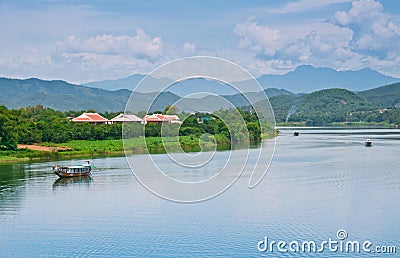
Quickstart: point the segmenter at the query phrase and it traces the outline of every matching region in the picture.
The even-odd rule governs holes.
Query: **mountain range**
[[[277,88],[284,89],[296,93],[308,93],[322,89],[335,88],[343,88],[352,91],[361,91],[384,85],[400,82],[400,79],[385,75],[369,68],[356,71],[337,71],[330,68],[314,67],[310,65],[303,65],[296,68],[295,70],[282,75],[263,75],[255,79],[257,79],[263,89],[272,88]],[[144,75],[136,74],[123,79],[99,81],[83,84],[83,86],[98,88],[109,90],[128,89],[133,90],[138,83],[146,76]],[[168,90],[178,95],[182,96],[188,93],[188,88],[197,87],[200,83],[202,89],[207,92],[216,91],[216,94],[234,94],[235,92],[226,87],[224,88],[219,85],[219,90],[215,91],[216,90],[215,82],[202,80],[198,79],[185,81],[175,88]],[[160,84],[167,85],[174,82],[167,78],[158,79],[150,78],[154,84]],[[148,89],[148,93],[154,90]]]
[[[285,77],[275,77],[284,78],[288,82],[295,80],[297,71],[319,71],[327,77],[332,79],[331,83],[343,81],[343,78],[355,78],[355,75],[364,76],[360,83],[351,88],[362,89],[368,87],[364,85],[376,85],[363,91],[333,88],[326,90],[319,89],[308,93],[294,93],[286,89],[278,88],[265,88],[264,93],[268,96],[278,121],[285,121],[288,115],[299,116],[305,113],[312,113],[312,109],[321,110],[328,114],[350,112],[351,109],[358,109],[373,110],[387,108],[400,107],[400,83],[385,83],[397,79],[382,75],[374,71],[366,69],[355,72],[333,72],[329,69],[303,66],[290,73]],[[112,91],[104,89],[72,84],[59,80],[47,81],[34,78],[22,80],[18,79],[0,78],[0,104],[12,108],[41,105],[58,110],[86,110],[93,109],[99,112],[113,112],[124,111],[127,102],[132,92],[126,89],[120,89]],[[155,92],[135,92],[135,112],[143,110],[147,103],[153,102],[150,111],[163,110],[168,105],[176,104],[181,111],[207,111],[211,112],[220,108],[241,107],[250,105],[243,95],[218,82],[201,79],[187,80],[187,84],[173,85],[166,91],[159,94]],[[213,94],[182,98],[180,96],[190,93],[191,88],[204,91],[210,90]],[[262,92],[250,92],[245,94],[251,99],[252,103],[262,102],[265,96]],[[167,82],[168,79],[158,79],[150,78],[156,82]],[[340,78],[329,77],[329,73],[344,76]],[[317,83],[312,84],[312,79],[304,78],[312,85],[322,85]],[[380,77],[382,82],[377,82]],[[351,79],[346,85],[350,85]],[[262,77],[261,81],[267,77]],[[371,79],[364,81],[365,78]],[[339,111],[336,107],[340,107]]]
[[[123,111],[132,92],[126,89],[112,91],[71,84],[61,80],[47,81],[34,78],[21,80],[21,79],[0,78],[0,105],[4,105],[9,108],[15,108],[40,105],[62,111],[73,110],[87,110],[92,109],[101,112],[112,112]],[[138,109],[145,107],[145,103],[150,103],[155,100],[150,110],[163,110],[165,106],[170,105],[181,99],[179,95],[167,91],[160,94],[156,92],[145,93],[135,92],[135,105]],[[207,102],[207,108],[214,110],[223,107],[227,108],[232,106],[220,105],[220,97],[208,95],[201,98],[185,98],[179,102],[181,110],[193,111],[202,109]],[[237,106],[243,106],[248,104],[240,93],[233,95],[221,95]],[[264,91],[269,97],[286,94],[294,94],[288,91],[277,89],[268,89]],[[264,99],[259,93],[249,93],[252,99],[256,101]]]
[[[103,89],[93,88],[71,84],[64,81],[57,80],[51,81],[46,81],[34,78],[22,80],[16,79],[0,78],[0,105],[4,105],[9,108],[16,108],[40,105],[58,110],[84,110],[93,109],[100,112],[109,111],[124,110],[124,106],[129,98],[131,92],[127,90],[108,91]]]

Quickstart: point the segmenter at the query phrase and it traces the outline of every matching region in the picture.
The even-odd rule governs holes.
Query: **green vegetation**
[[[100,155],[123,154],[122,137],[122,124],[76,124],[70,121],[69,117],[76,117],[85,111],[78,111],[75,105],[69,107],[75,111],[58,111],[38,105],[38,106],[15,109],[10,109],[0,105],[0,161],[26,160],[40,158],[61,158],[78,155]],[[257,144],[264,138],[270,138],[276,135],[272,125],[263,121],[250,111],[270,104],[261,100],[253,108],[246,107],[246,101],[241,95],[224,96],[238,106],[245,106],[241,109],[219,110],[209,114],[199,113],[191,114],[178,112],[176,106],[168,106],[168,103],[173,103],[177,96],[167,91],[159,99],[154,108],[165,114],[178,114],[184,124],[147,124],[144,131],[142,125],[134,124],[124,127],[124,138],[130,138],[126,143],[129,150],[134,153],[144,153],[146,147],[143,140],[145,135],[148,149],[152,153],[166,152],[164,147],[174,150],[178,148],[176,138],[184,151],[196,151],[217,148],[230,148],[245,142]],[[270,100],[277,124],[281,126],[323,126],[327,125],[340,126],[391,126],[400,125],[400,82],[370,90],[354,93],[344,89],[330,89],[318,91],[308,94],[294,94],[280,89],[269,94],[275,95]],[[21,103],[27,103],[17,91],[28,91],[32,85],[35,89],[30,98],[35,99],[41,91],[46,98],[58,98],[55,93],[62,93],[63,103],[69,103],[68,92],[74,96],[74,101],[81,102],[76,99],[82,88],[74,88],[65,82],[55,81],[43,85],[42,81],[34,79],[28,80],[0,79],[4,89],[9,90],[14,100],[21,96]],[[112,97],[88,88],[85,97],[98,96],[92,101],[99,102],[115,102]],[[35,150],[18,149],[16,144],[33,144],[45,146],[66,147],[62,149]],[[106,112],[100,115],[110,119],[118,114]],[[155,97],[151,94],[141,93],[144,99]],[[146,114],[142,110],[137,116],[142,117]],[[90,104],[92,100],[82,101]],[[256,99],[258,93],[252,93]],[[115,110],[114,106],[107,110]],[[165,139],[164,145],[161,136]],[[0,101],[5,102],[0,96]]]
[[[344,89],[328,89],[302,95],[291,95],[277,96],[270,99],[271,104],[275,112],[275,117],[278,125],[282,126],[287,125],[317,126],[330,125],[357,126],[389,126],[400,125],[400,109],[396,108],[396,94],[400,94],[400,84],[386,86],[374,90],[361,92],[357,94]],[[390,88],[393,98],[390,102],[388,96],[383,93],[388,86]],[[380,101],[373,101],[373,99],[381,99],[385,99],[387,106],[382,106]]]
[[[122,133],[122,124],[106,124],[72,123],[68,117],[79,115],[81,112],[72,111],[62,112],[40,106],[8,110],[5,106],[0,106],[0,161],[7,161],[52,158],[63,158],[73,156],[85,156],[119,154],[123,154],[124,150],[121,139]],[[158,124],[148,123],[143,133],[143,125],[135,123],[125,125],[124,136],[127,149],[133,153],[146,153],[146,146],[151,153],[164,153],[166,147],[170,150],[178,150],[179,145],[185,151],[197,151],[218,148],[230,148],[231,144],[242,143],[247,141],[258,142],[265,136],[273,136],[273,127],[264,127],[263,133],[257,117],[249,112],[233,109],[235,110],[221,110],[212,114],[179,114],[184,121],[182,125],[176,124]],[[17,144],[32,144],[43,147],[49,147],[37,150],[17,149]],[[167,107],[163,113],[177,112],[176,107]],[[103,113],[104,117],[111,118],[117,115],[117,113]],[[144,144],[144,135],[147,144]],[[250,137],[246,136],[248,131]]]
[[[348,121],[351,117],[350,113],[369,110],[373,110],[374,108],[372,104],[358,96],[354,93],[343,89],[331,89],[327,90],[323,90],[302,96],[300,100],[302,104],[301,109],[296,112],[290,117],[290,121],[297,122],[305,121],[307,125],[322,125],[337,122]]]
[[[52,143],[43,143],[39,146],[54,147],[61,147],[66,149],[64,150],[50,151],[35,151],[26,149],[2,151],[0,153],[0,162],[17,162],[33,160],[42,160],[63,159],[73,157],[89,157],[117,155],[117,156],[124,155],[124,148],[122,139],[117,139],[113,140],[102,140],[98,141],[88,140],[75,140],[64,143],[60,143],[56,144]],[[125,142],[127,151],[128,153],[143,154],[148,152],[153,153],[165,153],[164,143],[166,148],[177,150],[177,145],[174,137],[167,137],[163,139],[160,137],[147,137],[145,145],[143,138],[136,138],[130,139]],[[204,141],[188,136],[181,136],[179,140],[180,145],[184,151],[189,152],[204,150],[210,150],[215,148],[220,149],[229,149],[229,144],[218,145],[208,141]]]
[[[58,80],[50,81],[46,81],[34,78],[25,80],[0,78],[0,104],[4,104],[9,108],[19,108],[23,107],[41,105],[59,110],[85,110],[93,108],[99,111],[114,111],[123,110],[124,105],[128,99],[131,92],[127,90],[121,90],[112,92],[100,89],[85,87],[67,83],[67,82]]]
[[[375,105],[381,108],[392,108],[398,106],[400,106],[400,83],[394,83],[396,84],[392,84],[361,92],[358,93],[358,95],[368,100]]]

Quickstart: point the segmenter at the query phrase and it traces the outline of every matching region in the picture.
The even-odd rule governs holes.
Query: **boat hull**
[[[91,173],[92,172],[87,172],[73,173],[69,173],[58,171],[54,171],[55,174],[61,178],[79,177],[89,176]]]

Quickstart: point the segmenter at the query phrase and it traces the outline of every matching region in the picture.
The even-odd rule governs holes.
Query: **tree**
[[[171,105],[167,105],[162,113],[164,114],[171,115],[175,115],[179,113],[179,110],[177,106]]]
[[[249,133],[249,137],[250,141],[257,141],[261,139],[261,132],[260,125],[256,122],[248,122],[247,124],[247,128]]]
[[[13,128],[14,127],[13,118],[15,118],[10,115],[11,114],[5,106],[0,106],[0,150],[14,150],[17,148],[16,141],[17,136],[14,131]]]

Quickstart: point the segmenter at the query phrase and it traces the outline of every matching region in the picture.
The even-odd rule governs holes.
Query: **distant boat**
[[[296,131],[292,134],[295,136],[299,136],[299,132],[297,131]]]
[[[53,170],[55,174],[62,178],[71,177],[78,177],[89,176],[93,167],[93,165],[89,163],[91,162],[86,160],[87,164],[81,164],[73,166],[56,166],[58,165],[53,166]]]
[[[366,139],[365,142],[365,146],[367,147],[371,147],[372,145],[372,141],[370,139]]]

